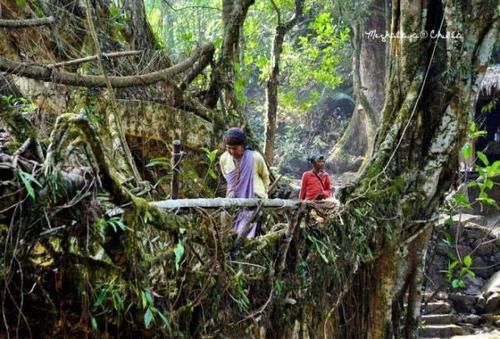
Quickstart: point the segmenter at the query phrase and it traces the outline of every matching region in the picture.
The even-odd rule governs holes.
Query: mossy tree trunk
[[[342,137],[336,145],[330,157],[339,169],[346,168],[353,158],[372,154],[375,135],[380,122],[380,115],[384,102],[384,95],[386,71],[386,42],[377,36],[385,35],[386,29],[386,21],[387,1],[381,0],[371,0],[367,8],[362,10],[359,17],[363,19],[356,18],[352,26],[352,42],[354,51],[353,60],[354,64],[353,71],[353,80],[356,102],[352,118]]]
[[[398,280],[397,269],[397,252],[407,247],[417,238],[430,227],[445,194],[454,184],[458,166],[458,155],[460,147],[464,140],[471,104],[475,99],[478,86],[484,74],[498,31],[498,13],[490,12],[486,14],[483,9],[496,7],[494,1],[481,0],[462,2],[439,2],[419,3],[395,0],[392,4],[392,19],[388,83],[386,87],[386,99],[382,115],[382,124],[376,138],[373,156],[357,182],[344,192],[346,205],[359,200],[367,202],[367,215],[377,216],[379,208],[384,210],[383,217],[377,217],[375,236],[371,242],[375,260],[360,269],[356,278],[361,286],[370,283],[371,291],[364,289],[351,291],[361,308],[351,307],[345,318],[363,326],[347,326],[346,337],[363,337],[378,338],[394,336],[392,324],[400,319],[393,319],[390,310],[395,297]],[[436,34],[440,32],[446,39],[433,39],[428,36],[432,31]],[[409,337],[414,337],[416,328],[412,325],[412,331],[405,333]],[[423,243],[412,250],[421,251],[426,248]],[[408,283],[407,288],[414,288],[416,283]],[[416,319],[408,319],[406,323],[410,324]],[[409,317],[415,317],[414,312],[409,312]]]
[[[266,160],[269,164],[273,164],[273,158],[274,142],[276,137],[277,121],[278,99],[278,92],[280,72],[280,62],[285,36],[302,18],[302,14],[304,5],[304,0],[295,0],[295,12],[293,18],[287,22],[283,23],[281,18],[281,14],[280,10],[274,2],[272,2],[277,14],[278,24],[276,28],[271,51],[271,68],[270,73],[266,82],[266,109],[265,118],[264,155]]]

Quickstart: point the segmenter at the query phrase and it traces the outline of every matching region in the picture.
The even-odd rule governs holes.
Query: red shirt
[[[319,196],[322,194],[325,196],[320,199],[324,199],[331,196],[332,192],[331,184],[329,174],[323,171],[316,174],[312,170],[304,172],[302,178],[301,189],[299,194],[299,198],[303,200],[320,200]]]

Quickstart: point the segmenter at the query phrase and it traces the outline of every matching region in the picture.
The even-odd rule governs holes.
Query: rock
[[[484,281],[482,278],[478,277],[474,277],[467,275],[463,279],[467,287],[468,286],[472,286],[476,288],[477,288],[478,291],[484,285]],[[476,294],[480,294],[480,291],[479,292],[479,293],[473,293]],[[470,294],[472,293],[468,293],[466,294]]]
[[[453,294],[449,295],[449,298],[452,302],[455,310],[461,313],[476,313],[475,307],[477,300],[477,296],[468,295],[461,293],[455,293],[457,294]]]
[[[494,242],[485,242],[488,240],[482,240],[482,242],[479,238],[474,244],[474,248],[477,247],[476,254],[476,255],[483,256],[490,256],[498,252],[498,248]]]
[[[476,302],[475,309],[480,313],[484,313],[485,311],[486,303],[486,299],[482,296],[484,295],[479,295]]]
[[[473,256],[472,270],[474,271],[477,276],[487,280],[495,273],[495,267],[492,267],[488,258],[485,258]],[[487,267],[491,267],[492,268],[485,268]]]
[[[446,244],[442,242],[439,242],[436,246],[436,252],[441,255],[447,255],[452,249]]]
[[[500,312],[500,294],[499,292],[495,292],[489,296],[486,300],[486,304],[484,308],[486,312],[496,313]]]
[[[439,301],[438,302],[434,302],[428,303],[425,307],[424,314],[446,314],[450,312],[451,308],[449,302]]]
[[[465,290],[464,291],[465,294],[469,295],[476,296],[482,293],[480,288],[481,286],[470,284],[472,285],[465,285],[467,286]]]
[[[500,293],[500,271],[498,271],[489,279],[483,287],[482,291],[485,298],[488,299],[489,296],[495,292]]]
[[[469,324],[476,325],[480,324],[483,320],[483,319],[481,316],[473,314],[466,314],[468,315],[464,315],[458,320],[462,323],[466,323]]]
[[[429,314],[421,316],[421,320],[423,321],[425,325],[433,325],[448,324],[453,323],[456,321],[456,317],[452,314]]]
[[[467,214],[457,214],[452,217],[453,221],[456,222],[460,221],[463,224],[465,224],[487,225],[487,219],[486,217],[481,215]]]
[[[495,239],[495,237],[491,232],[490,228],[482,225],[486,225],[486,223],[482,224],[480,224],[472,222],[467,222],[462,233],[462,234],[465,233],[467,238],[475,240],[490,240]]]
[[[495,321],[494,325],[499,328],[500,328],[500,318],[499,320]]]
[[[425,326],[419,330],[419,337],[445,338],[454,336],[459,335],[463,335],[472,334],[473,332],[471,329],[464,327],[448,324],[450,325],[431,325]]]

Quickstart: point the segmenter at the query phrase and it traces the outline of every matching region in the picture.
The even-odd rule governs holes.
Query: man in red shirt
[[[311,170],[304,172],[302,179],[301,187],[299,195],[299,198],[303,200],[321,200],[329,198],[332,194],[332,190],[331,183],[329,175],[325,170],[325,162],[323,156],[317,156],[309,159],[313,167]]]

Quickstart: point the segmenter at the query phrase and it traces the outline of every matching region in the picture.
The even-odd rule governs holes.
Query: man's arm
[[[307,182],[306,184],[307,178],[306,174],[305,172],[302,176],[301,183],[301,187],[299,195],[299,199],[304,200],[306,196],[306,192]]]
[[[331,197],[332,195],[332,189],[330,177],[327,173],[327,175],[325,175],[324,184],[324,192],[325,198]]]

